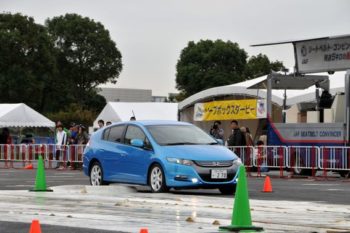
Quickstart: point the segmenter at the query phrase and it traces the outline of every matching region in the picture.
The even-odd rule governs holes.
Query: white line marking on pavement
[[[339,184],[325,184],[319,183],[317,184],[303,184],[301,185],[308,186],[339,186]]]
[[[346,191],[343,189],[327,189],[327,191]]]

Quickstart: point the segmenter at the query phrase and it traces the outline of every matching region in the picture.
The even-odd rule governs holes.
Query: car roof
[[[132,123],[138,125],[146,126],[155,125],[191,125],[190,123],[178,121],[160,120],[146,120],[142,121],[135,121],[123,122],[119,122],[116,124],[127,123]]]

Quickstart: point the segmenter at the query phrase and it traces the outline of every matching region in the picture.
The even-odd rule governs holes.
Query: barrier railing
[[[0,160],[2,168],[23,168],[26,164],[36,162],[41,154],[42,155],[47,168],[53,168],[55,164],[57,166],[54,167],[61,166],[66,169],[68,165],[74,167],[79,167],[81,166],[85,145],[68,145],[60,146],[52,144],[2,144],[0,147]]]
[[[242,162],[245,166],[249,168],[253,166],[253,157],[254,147],[246,146],[228,146],[228,148],[234,152],[242,161]]]
[[[303,169],[307,169],[309,170],[308,174],[314,176],[317,169],[319,169],[318,165],[319,163],[320,148],[319,147],[311,146],[290,146],[292,147],[288,147],[288,160],[287,167],[290,168],[291,172],[294,173],[301,174],[301,170]]]
[[[239,147],[227,147],[231,150],[241,159],[243,164],[247,167],[249,173],[252,169],[250,168],[256,168],[259,176],[260,176],[261,172],[265,171],[269,168],[280,168],[280,176],[283,176],[283,171],[287,165],[288,152],[287,147],[283,146],[258,146],[254,147],[250,146],[241,146]]]
[[[266,171],[269,169],[274,169],[279,168],[281,177],[283,176],[283,172],[288,169],[294,174],[302,174],[315,176],[317,171],[322,170],[325,177],[328,171],[337,171],[350,172],[350,147],[328,147],[306,146],[262,146],[248,147],[243,146],[239,147],[227,147],[234,151],[241,159],[243,163],[247,168],[248,172],[255,169],[258,173]]]
[[[328,170],[337,171],[341,171],[350,170],[350,147],[321,147],[320,149],[320,153],[318,167],[324,171],[324,175],[326,175],[326,171]]]
[[[305,146],[292,146],[288,147],[284,146],[241,146],[239,147],[227,147],[239,156],[249,172],[256,169],[259,174],[270,169],[279,169],[281,177],[286,169],[290,169],[293,173],[297,173],[302,170],[307,170],[309,175],[315,175],[317,170],[322,170],[325,177],[328,171],[350,172],[350,147],[327,147]],[[53,168],[61,165],[64,169],[70,166],[77,167],[81,166],[85,145],[74,145],[58,146],[54,144],[4,144],[0,146],[0,168],[21,168],[38,160],[39,155],[43,156],[46,168]]]

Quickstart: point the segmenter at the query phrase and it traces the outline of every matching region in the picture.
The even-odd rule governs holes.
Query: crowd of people
[[[259,140],[255,144],[251,133],[248,127],[243,127],[245,126],[240,127],[237,120],[232,120],[230,125],[231,131],[230,135],[226,141],[225,144],[230,147],[234,151],[236,155],[240,157],[246,152],[242,147],[249,146],[254,147],[253,152],[252,158],[257,159],[257,163],[260,168],[260,172],[267,172],[268,170],[266,163],[266,151],[263,149],[264,145],[264,140],[263,142],[265,136],[260,136]],[[220,121],[215,121],[209,132],[213,138],[222,140],[224,143],[224,129],[222,129]]]
[[[226,145],[231,147],[248,146],[254,146],[255,144],[251,133],[249,128],[244,126],[240,127],[237,120],[232,120],[230,125],[231,131],[230,135],[226,141]],[[219,121],[215,121],[209,132],[212,137],[224,141],[224,130],[221,126],[221,122]],[[260,140],[256,143],[260,145],[264,142]]]
[[[67,145],[83,145],[87,144],[89,140],[89,136],[84,126],[80,124],[71,123],[69,129],[65,128],[61,121],[56,122],[55,142],[56,144],[56,154],[55,156],[57,161],[59,161],[56,166],[57,169],[63,169],[64,165],[62,161],[67,160],[63,157],[67,155],[67,149],[68,149]],[[83,151],[83,147],[77,147],[77,151],[76,148],[72,147],[74,149],[70,151],[71,161],[80,160],[82,156]],[[70,169],[74,169],[78,168],[78,164],[73,162],[67,164]]]
[[[10,135],[10,132],[8,128],[3,128],[2,132],[0,136],[0,144],[12,144],[12,139]]]

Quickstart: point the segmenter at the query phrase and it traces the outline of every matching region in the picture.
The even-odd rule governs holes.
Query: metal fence
[[[308,169],[314,175],[317,170],[323,170],[326,175],[327,171],[350,171],[350,147],[327,147],[305,146],[292,146],[288,147],[284,146],[243,146],[239,147],[227,147],[239,156],[249,172],[255,170],[259,173],[271,169],[279,169],[282,177],[285,170],[295,171]],[[75,165],[81,166],[85,145],[74,145],[58,146],[54,144],[8,144],[0,146],[0,168],[23,168],[29,163],[35,163],[38,159],[39,155],[43,156],[46,168],[53,168],[60,164],[64,167]]]
[[[333,171],[346,173],[350,173],[350,147],[328,147],[306,146],[254,146],[256,147],[248,146],[243,146],[239,147],[227,147],[237,154],[247,168],[248,172],[252,171],[256,171],[259,177],[261,172],[268,171],[271,169],[279,169],[281,178],[283,176],[285,171],[289,171],[294,174],[302,174],[315,176],[317,171],[323,171],[323,175],[326,176],[328,171]]]
[[[0,160],[2,168],[24,168],[26,165],[36,163],[40,155],[42,156],[44,161],[47,168],[51,168],[56,167],[60,164],[63,168],[67,168],[67,166],[78,165],[82,163],[83,153],[85,145],[72,145],[58,146],[54,144],[12,144],[8,145],[2,144],[4,145],[0,145]]]

